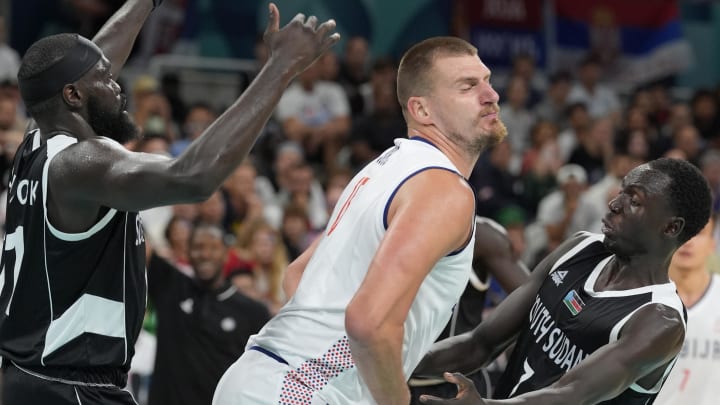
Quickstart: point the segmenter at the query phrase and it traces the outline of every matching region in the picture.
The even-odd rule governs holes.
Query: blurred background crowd
[[[508,230],[514,250],[530,268],[565,238],[580,230],[599,231],[608,200],[617,193],[622,177],[636,165],[663,156],[686,159],[701,169],[715,193],[715,213],[720,208],[720,45],[713,41],[720,29],[720,5],[707,1],[629,1],[439,0],[386,2],[374,1],[278,1],[284,22],[297,11],[337,20],[343,42],[298,77],[286,91],[248,159],[209,200],[200,203],[157,208],[142,213],[146,238],[154,252],[192,278],[189,238],[195,223],[219,225],[229,246],[222,273],[242,294],[264,303],[271,315],[287,300],[280,286],[285,268],[323,230],[341,192],[357,170],[393,144],[393,139],[407,134],[395,93],[397,58],[412,42],[433,35],[458,35],[478,46],[480,56],[493,72],[492,82],[500,95],[501,116],[510,133],[506,141],[483,154],[470,179],[477,192],[477,214],[496,220]],[[120,81],[130,100],[130,109],[145,138],[126,146],[135,151],[177,156],[247,87],[268,56],[259,33],[266,22],[264,1],[166,0],[150,19]],[[7,187],[7,172],[27,121],[15,78],[21,53],[40,36],[61,31],[75,31],[90,37],[123,0],[16,0],[3,2],[0,34],[0,192]],[[136,372],[140,403],[146,400],[144,376],[152,375],[155,321],[151,302],[146,331],[139,344]]]

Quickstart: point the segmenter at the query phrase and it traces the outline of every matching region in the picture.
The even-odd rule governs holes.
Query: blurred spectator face
[[[305,160],[300,147],[295,144],[285,144],[280,147],[275,158],[274,165],[274,170],[277,182],[283,187],[288,187],[289,185],[284,183],[290,182],[289,181],[288,177],[292,168],[299,165]]]
[[[332,51],[324,53],[316,63],[319,64],[320,75],[320,80],[331,81],[335,81],[338,75],[339,69],[339,65],[336,54]]]
[[[560,104],[564,103],[568,95],[571,88],[571,84],[569,80],[561,79],[551,84],[548,90],[550,98],[557,103]]]
[[[181,253],[183,257],[189,252],[189,241],[191,234],[192,226],[190,221],[180,218],[175,218],[168,224],[167,233],[167,237],[169,245],[174,252]]]
[[[368,61],[369,51],[368,43],[364,38],[355,36],[349,39],[346,45],[345,52],[345,63],[353,70],[364,70]]]
[[[599,119],[594,122],[592,128],[591,139],[599,143],[608,142],[612,140],[614,135],[613,124],[610,119]]]
[[[694,237],[681,246],[675,253],[672,258],[670,266],[681,271],[688,271],[699,270],[706,271],[706,265],[709,258],[712,254],[714,250],[715,242],[712,233],[714,221],[710,220],[706,226]]]
[[[394,87],[385,86],[379,87],[373,91],[374,104],[376,112],[387,113],[393,113],[398,111],[400,107],[397,100],[395,91]]]
[[[585,63],[580,69],[578,77],[581,83],[586,87],[591,88],[595,86],[600,80],[601,70],[600,65],[594,62]]]
[[[678,130],[675,134],[674,139],[674,143],[675,147],[684,152],[688,158],[694,158],[700,152],[701,144],[700,136],[696,128],[691,125],[686,125]]]
[[[22,142],[24,137],[24,132],[19,130],[11,130],[4,133],[2,137],[2,152],[6,157],[8,161],[12,162],[18,148]]]
[[[576,106],[570,110],[569,120],[571,127],[576,131],[580,131],[589,128],[591,121],[590,115],[585,107]]]
[[[6,130],[10,129],[14,126],[17,119],[17,104],[12,98],[8,97],[0,97],[0,130]]]
[[[146,153],[164,155],[169,156],[169,143],[167,138],[159,136],[154,136],[152,137],[147,137],[142,139],[138,145],[137,151]]]
[[[630,135],[628,141],[627,149],[629,154],[634,157],[638,159],[647,160],[649,154],[650,146],[646,137],[645,133],[641,131],[633,131]]]
[[[693,110],[694,116],[700,119],[706,120],[710,120],[715,118],[717,107],[716,103],[714,99],[711,95],[705,95],[698,98],[693,105]]]
[[[546,121],[542,121],[537,123],[531,135],[532,139],[533,147],[538,149],[549,142],[554,141],[557,137],[557,128],[552,122]]]
[[[575,199],[579,197],[582,192],[586,189],[586,183],[578,180],[574,177],[570,177],[568,180],[561,184],[561,188],[566,197],[571,199]]]
[[[648,127],[648,120],[645,109],[636,106],[629,109],[627,117],[627,126],[629,130],[646,130]]]
[[[197,204],[179,204],[173,206],[173,216],[181,218],[190,222],[194,222],[198,215],[198,209]]]
[[[712,190],[715,192],[720,188],[720,152],[714,151],[710,151],[708,155],[704,156],[701,162],[701,169],[703,174],[707,180],[710,185]]]
[[[271,227],[263,226],[258,229],[253,235],[251,240],[250,249],[256,262],[262,265],[272,265],[274,253],[278,243],[278,239],[276,233]]]
[[[631,108],[639,108],[645,111],[652,111],[653,103],[650,92],[647,90],[638,90],[633,97],[632,104]]]
[[[209,229],[197,229],[190,240],[189,253],[189,258],[196,277],[200,281],[208,283],[216,280],[221,276],[223,267],[227,256],[227,252],[222,233],[218,230],[213,228]]]
[[[183,126],[183,130],[186,137],[191,140],[195,140],[213,123],[216,118],[216,114],[207,108],[202,106],[195,106],[188,112]]]
[[[531,80],[534,74],[535,70],[535,61],[531,56],[522,54],[524,55],[518,55],[514,58],[513,63],[513,74],[518,76],[522,78],[527,82]]]
[[[309,230],[309,222],[307,216],[294,213],[284,215],[282,227],[283,233],[289,240],[294,241],[300,241],[306,235]]]
[[[227,191],[233,196],[240,195],[251,195],[255,193],[255,182],[257,174],[255,167],[251,164],[246,162],[240,165],[227,180],[224,185]]]
[[[289,174],[289,191],[293,194],[298,194],[305,195],[309,194],[314,175],[312,168],[307,165],[300,165],[292,168]]]
[[[677,129],[683,126],[692,124],[692,117],[690,108],[687,104],[683,103],[679,103],[672,106],[671,110],[670,121],[669,120],[670,125],[673,129]]]
[[[311,90],[316,82],[320,80],[321,70],[321,66],[317,60],[298,76],[298,80],[305,89]]]
[[[197,204],[198,210],[198,218],[200,221],[216,225],[221,225],[225,215],[225,203],[223,195],[220,191],[217,191],[212,194],[208,200]]]
[[[508,85],[507,93],[508,103],[515,108],[524,108],[526,104],[529,95],[527,85],[524,79],[517,77],[513,77]]]
[[[610,168],[611,173],[617,178],[621,179],[627,175],[630,171],[642,162],[634,158],[629,155],[625,154],[615,154],[612,158]]]

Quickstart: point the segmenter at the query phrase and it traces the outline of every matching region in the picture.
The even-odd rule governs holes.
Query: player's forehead
[[[672,180],[668,175],[660,171],[652,169],[649,164],[646,163],[635,168],[626,175],[622,182],[622,188],[634,188],[642,190],[646,193],[660,196],[664,196],[670,185]]]
[[[464,78],[474,78],[480,80],[488,79],[491,74],[490,70],[481,60],[477,55],[450,55],[438,53],[433,60],[434,64],[433,69],[441,77],[446,80],[453,81],[460,80]]]

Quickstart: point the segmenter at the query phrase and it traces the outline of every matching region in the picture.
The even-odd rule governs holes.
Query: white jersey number
[[[6,235],[4,249],[6,252],[15,251],[15,259],[13,267],[13,282],[11,294],[5,311],[6,315],[9,315],[10,305],[11,305],[14,292],[22,266],[24,251],[24,231],[22,226],[18,226],[14,232]],[[0,291],[4,288],[5,280],[5,264],[0,271]]]

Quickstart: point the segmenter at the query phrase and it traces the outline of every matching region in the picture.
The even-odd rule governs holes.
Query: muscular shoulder
[[[511,245],[507,235],[507,231],[499,224],[491,219],[477,216],[476,219],[475,242],[475,257],[493,254],[504,254],[509,255],[511,252]]]
[[[678,353],[682,346],[685,335],[685,322],[681,313],[676,309],[663,304],[656,303],[647,305],[636,312],[623,327],[619,336],[619,341],[625,341],[646,353],[647,356],[670,360]]]
[[[431,168],[418,173],[413,176],[399,188],[398,196],[405,199],[406,203],[419,206],[433,204],[435,209],[443,212],[448,215],[474,216],[475,206],[475,197],[471,187],[459,174],[445,169]]]

